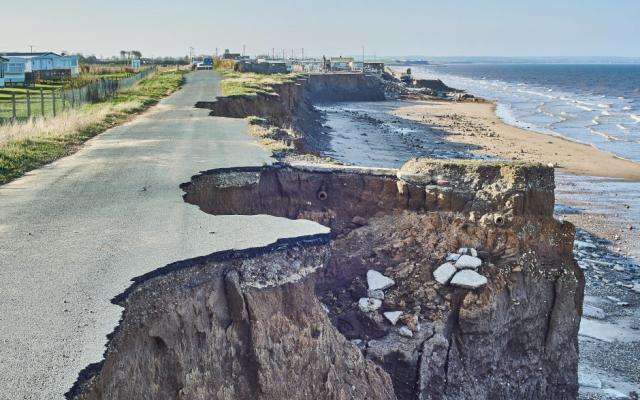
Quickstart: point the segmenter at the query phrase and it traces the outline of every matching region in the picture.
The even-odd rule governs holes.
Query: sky
[[[0,25],[0,51],[28,51],[30,44],[37,51],[68,51],[107,57],[118,54],[120,50],[140,50],[144,56],[183,56],[191,45],[197,54],[212,54],[227,48],[240,53],[244,44],[248,54],[254,54],[293,49],[299,54],[304,47],[306,55],[360,55],[364,45],[366,55],[389,56],[503,56],[507,57],[546,56],[607,56],[640,57],[640,0],[398,0],[376,1],[352,0],[295,1],[283,0],[175,0],[171,1],[109,0],[30,0],[20,2],[10,1],[2,7],[2,21]]]

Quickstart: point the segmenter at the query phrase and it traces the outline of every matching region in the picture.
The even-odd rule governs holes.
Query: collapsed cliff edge
[[[211,214],[268,214],[292,219],[305,218],[332,228],[330,234],[284,240],[267,247],[220,253],[171,265],[136,279],[131,288],[113,301],[125,307],[121,322],[109,339],[103,362],[87,368],[67,395],[68,399],[577,399],[578,328],[582,309],[584,277],[572,257],[574,226],[553,218],[554,180],[552,167],[509,163],[459,162],[413,159],[398,170],[311,164],[275,164],[271,166],[208,170],[183,185],[184,199]]]

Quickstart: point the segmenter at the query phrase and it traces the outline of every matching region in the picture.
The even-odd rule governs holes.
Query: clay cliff
[[[282,242],[266,248],[220,253],[168,267],[141,278],[116,302],[126,308],[120,325],[111,337],[103,363],[87,369],[67,397],[81,399],[165,398],[190,399],[514,399],[575,399],[577,395],[578,327],[581,313],[584,278],[572,257],[573,225],[553,219],[554,191],[553,169],[539,165],[411,160],[399,170],[301,164],[213,170],[195,176],[183,186],[185,200],[212,214],[262,214],[314,220],[331,228],[331,234]]]

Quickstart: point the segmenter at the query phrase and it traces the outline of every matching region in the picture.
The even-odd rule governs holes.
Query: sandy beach
[[[396,116],[424,124],[433,129],[439,129],[449,132],[449,141],[478,146],[472,153],[510,160],[530,161],[556,165],[560,171],[578,175],[615,178],[633,181],[640,181],[640,164],[619,158],[612,154],[597,149],[589,145],[582,144],[551,135],[534,132],[506,124],[495,115],[495,104],[488,102],[457,102],[434,100],[411,102],[408,106],[397,108],[393,113]]]

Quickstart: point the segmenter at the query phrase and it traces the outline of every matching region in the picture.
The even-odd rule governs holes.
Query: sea
[[[534,59],[504,60],[452,60],[442,59],[427,65],[409,66],[415,78],[437,78],[452,87],[465,90],[474,95],[497,102],[497,115],[507,123],[546,134],[557,135],[610,152],[620,157],[640,162],[640,60],[632,61],[616,59],[611,60],[601,59],[591,62],[565,60],[559,61],[549,61]],[[393,69],[403,69],[408,67],[404,66]]]

